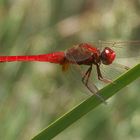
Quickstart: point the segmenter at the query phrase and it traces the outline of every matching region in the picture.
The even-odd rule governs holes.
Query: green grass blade
[[[93,109],[100,104],[103,103],[101,100],[94,96],[92,96],[87,99],[80,104],[67,113],[51,124],[32,139],[33,140],[49,140],[51,139],[61,132],[73,123]],[[99,92],[105,100],[112,96],[113,95],[118,91],[122,89],[122,88],[126,86],[133,81],[140,77],[140,63],[133,68],[122,75],[112,83],[108,85],[99,91]]]

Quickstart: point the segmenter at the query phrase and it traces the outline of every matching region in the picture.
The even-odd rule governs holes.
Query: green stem
[[[47,127],[34,137],[32,140],[49,140],[51,139],[61,132],[73,123],[75,122],[90,111],[100,104],[103,103],[100,99],[94,96],[90,96],[87,100],[84,101],[80,104],[72,109],[72,110],[65,114]],[[99,92],[105,100],[107,99],[126,86],[133,81],[140,77],[140,64],[139,64],[133,68],[122,75],[112,83],[108,85],[99,91]]]

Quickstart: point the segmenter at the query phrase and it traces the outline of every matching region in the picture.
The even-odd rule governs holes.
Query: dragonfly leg
[[[92,65],[91,65],[86,72],[82,78],[82,83],[86,86],[88,90],[96,96],[102,101],[106,104],[106,103],[103,97],[101,96],[97,93],[98,89],[95,84],[94,87],[94,91],[92,87],[91,89],[89,85],[89,80],[91,73],[92,69]]]
[[[82,78],[82,82],[86,85],[88,85],[89,78],[92,70],[92,65],[91,65],[86,72]]]
[[[113,82],[109,79],[103,77],[101,72],[100,69],[100,65],[97,64],[96,66],[97,68],[98,79],[101,81],[103,81],[105,83],[111,83]]]

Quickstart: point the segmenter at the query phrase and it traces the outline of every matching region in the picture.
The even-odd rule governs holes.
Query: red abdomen
[[[0,56],[0,62],[6,62],[21,61],[33,61],[48,62],[61,64],[64,60],[65,56],[64,52],[55,52],[53,53],[48,54],[34,55],[20,56]]]

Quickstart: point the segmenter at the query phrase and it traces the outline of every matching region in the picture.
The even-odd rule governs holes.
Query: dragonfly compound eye
[[[102,51],[100,58],[101,56],[101,60],[103,64],[107,65],[111,64],[114,60],[116,55],[114,51],[111,49],[107,47]]]

